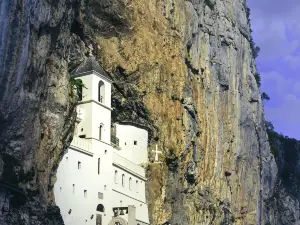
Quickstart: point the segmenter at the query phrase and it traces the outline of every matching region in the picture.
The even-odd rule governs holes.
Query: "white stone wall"
[[[83,88],[83,98],[81,104],[79,104],[81,121],[77,127],[77,136],[82,135],[86,135],[86,139],[81,139],[75,136],[70,147],[60,163],[57,172],[57,180],[54,187],[54,192],[56,204],[60,207],[62,216],[66,225],[95,225],[97,214],[102,214],[102,224],[107,225],[113,217],[113,207],[127,207],[130,205],[136,206],[136,218],[144,223],[149,223],[148,214],[148,209],[145,196],[145,170],[138,164],[147,162],[147,151],[148,135],[146,130],[126,125],[117,125],[117,136],[120,140],[120,145],[121,149],[115,149],[110,144],[111,112],[111,85],[107,80],[103,79],[105,86],[105,103],[98,103],[98,85],[100,78],[95,75],[87,75],[77,78],[82,80],[87,89]],[[96,212],[98,204],[102,204],[105,208],[105,213]],[[102,138],[99,142],[99,129],[100,123],[104,125]],[[118,181],[115,183],[115,171],[118,171]],[[123,173],[125,177],[125,184],[122,186],[122,177]],[[100,159],[100,173],[98,173],[98,159]],[[102,193],[104,199],[99,199],[99,193]],[[130,177],[132,181],[130,189],[129,182]]]
[[[114,198],[112,198],[113,203],[115,206],[124,207],[129,206],[127,205],[132,205],[136,207],[136,217],[137,219],[146,223],[149,223],[148,208],[148,206],[146,202],[145,193],[145,180],[140,178],[140,177],[135,176],[127,171],[120,168],[114,166],[114,171],[118,171],[118,176],[117,183],[114,182],[113,187],[113,194]],[[122,182],[122,178],[123,174],[125,178],[125,184],[123,187]],[[132,181],[131,190],[129,187],[129,180],[131,177]],[[138,183],[138,185],[135,184]]]
[[[118,207],[132,205],[136,206],[137,215],[137,219],[145,223],[149,223],[148,218],[148,209],[145,196],[145,177],[129,172],[135,166],[141,171],[143,168],[127,160],[127,164],[122,163],[123,168],[118,167],[113,165],[113,156],[122,151],[116,150],[111,146],[96,140],[90,140],[92,147],[90,153],[83,152],[76,148],[70,147],[60,163],[57,173],[57,181],[54,187],[54,191],[56,204],[60,207],[63,218],[66,225],[80,225],[84,224],[91,225],[95,225],[95,220],[97,212],[96,208],[98,204],[103,204],[105,208],[105,213],[103,213],[103,225],[107,225],[113,216],[112,207]],[[118,181],[115,183],[114,175],[116,170],[118,171]],[[98,192],[103,193],[103,200],[98,199]],[[122,185],[122,175],[125,174],[125,186]],[[100,158],[100,174],[98,174],[98,158]],[[129,189],[129,178],[132,179],[131,189]],[[87,197],[84,196],[84,190],[87,190]],[[81,166],[78,170],[78,162],[81,162]],[[73,184],[75,184],[75,192],[73,192]],[[86,146],[80,143],[79,147]],[[136,180],[138,183],[138,189],[137,191]],[[71,214],[68,213],[71,208],[72,210]],[[91,220],[91,215],[95,216]],[[82,141],[88,141],[83,139]]]
[[[85,87],[83,90],[83,97],[81,103],[78,107],[80,108],[82,121],[78,125],[78,135],[86,135],[86,138],[100,139],[100,125],[103,126],[102,130],[101,141],[108,143],[110,143],[111,123],[111,84],[106,80],[101,78],[94,74],[90,75],[85,75],[76,79],[81,79]],[[98,94],[99,90],[98,88],[98,84],[100,80],[104,82],[105,88],[105,95],[104,102],[100,103],[98,100]]]
[[[57,180],[54,189],[56,204],[60,207],[63,218],[66,225],[80,225],[84,224],[91,225],[95,225],[96,214],[98,213],[96,210],[98,204],[103,204],[105,208],[105,213],[103,213],[103,224],[108,224],[113,215],[111,198],[114,197],[111,195],[112,183],[112,162],[111,160],[113,152],[112,147],[104,144],[105,143],[98,142],[98,146],[94,151],[94,155],[88,155],[70,148],[64,157],[59,166],[57,173]],[[98,199],[98,192],[103,193],[103,200]],[[98,174],[98,158],[100,158],[100,174]],[[81,161],[81,169],[78,169],[78,161]],[[87,190],[87,197],[84,196],[84,190]],[[75,184],[75,192],[73,192],[73,184]],[[70,208],[72,210],[71,214],[68,214]],[[91,220],[91,215],[95,216]]]
[[[105,95],[104,102],[103,104],[110,108],[111,106],[111,83],[107,81],[107,80],[96,75],[93,75],[92,78],[92,97],[94,100],[98,101],[98,84],[100,80],[104,82],[105,88]]]
[[[148,133],[146,130],[136,127],[130,125],[126,125],[116,124],[116,135],[119,139],[120,141],[120,146],[122,150],[119,154],[131,161],[137,164],[147,163],[148,161],[148,154],[147,150],[148,142]],[[136,145],[134,144],[135,142],[136,140]]]

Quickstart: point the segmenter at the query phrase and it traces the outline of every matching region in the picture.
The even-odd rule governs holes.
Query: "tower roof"
[[[74,76],[82,74],[89,72],[96,72],[106,78],[110,80],[112,79],[109,76],[99,64],[96,60],[95,57],[91,56],[86,59],[75,69],[70,73]]]

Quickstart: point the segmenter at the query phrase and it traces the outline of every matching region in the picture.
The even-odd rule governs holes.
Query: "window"
[[[134,145],[137,145],[137,141],[134,141]]]
[[[68,161],[68,157],[66,157],[66,161]]]
[[[87,190],[84,190],[84,197],[87,198]]]
[[[98,158],[98,174],[100,174],[100,158]]]
[[[125,187],[125,176],[126,175],[122,174],[122,186]]]
[[[114,178],[115,180],[116,185],[118,182],[118,171],[116,169]]]
[[[82,95],[83,97],[82,92],[83,83],[81,79],[78,79],[76,83],[77,85],[77,91],[78,101],[82,101]]]
[[[139,187],[138,183],[139,183],[137,179],[136,181],[136,193],[138,193],[138,188],[139,190],[138,185]]]
[[[81,169],[81,163],[82,162],[78,161],[78,169]]]
[[[107,154],[107,150],[105,150],[105,154]]]
[[[62,187],[60,187],[60,191],[62,191]]]
[[[99,131],[99,140],[102,140],[102,136],[103,130],[104,125],[102,124],[100,124]]]
[[[103,205],[101,204],[98,205],[96,210],[99,212],[105,212],[105,209]]]
[[[130,176],[129,181],[129,190],[133,189],[132,188],[132,178]]]
[[[73,186],[73,194],[75,194],[75,184],[71,185]]]
[[[103,199],[103,193],[99,192],[98,193],[98,199]]]
[[[104,190],[106,190],[106,187],[108,186],[104,185]]]
[[[98,86],[98,100],[100,103],[104,103],[105,88],[103,81],[99,81]]]

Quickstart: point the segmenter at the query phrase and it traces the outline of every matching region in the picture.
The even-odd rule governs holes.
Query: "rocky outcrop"
[[[149,179],[148,192],[152,224],[161,224],[166,221],[177,224],[265,224],[265,202],[272,197],[277,175],[277,168],[268,144],[264,123],[263,106],[255,79],[256,68],[250,44],[251,38],[245,0],[222,1],[216,0],[163,0],[159,1],[139,0],[63,0],[53,1],[14,0],[1,2],[0,22],[2,27],[0,51],[0,109],[0,149],[3,181],[10,183],[6,188],[7,196],[11,196],[12,187],[20,188],[24,198],[23,204],[13,207],[14,224],[30,224],[33,219],[38,224],[59,224],[59,216],[47,217],[47,210],[57,212],[54,206],[49,208],[53,201],[51,189],[55,180],[55,172],[60,159],[71,139],[75,115],[74,108],[74,99],[68,73],[88,54],[94,54],[114,80],[113,101],[114,112],[113,121],[139,122],[150,128],[150,150],[156,142],[163,153],[163,165],[154,164],[149,166]]]
[[[1,180],[0,184],[1,204],[5,204],[6,212],[0,215],[0,224],[63,224],[58,208],[51,205],[51,197],[49,191],[53,187],[56,168],[63,154],[63,150],[68,146],[71,140],[75,117],[74,106],[74,100],[69,82],[68,65],[69,59],[68,52],[75,47],[71,41],[70,29],[74,16],[74,11],[72,7],[72,1],[56,1],[55,3],[47,1],[0,1],[1,12],[0,16],[1,30],[0,63],[0,141]]]
[[[270,199],[266,200],[266,208],[265,212],[266,224],[287,225],[296,225],[300,224],[300,205],[299,207],[300,197],[299,193],[300,185],[299,163],[300,161],[300,142],[292,138],[286,137],[277,133],[272,128],[268,130],[269,140],[272,152],[275,156],[278,167],[278,178],[276,186]]]

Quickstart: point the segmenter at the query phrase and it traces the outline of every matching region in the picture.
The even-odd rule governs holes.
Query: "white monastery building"
[[[145,194],[145,169],[140,165],[148,162],[147,145],[148,147],[148,132],[140,126],[135,126],[127,124],[115,124],[112,128],[111,123],[111,80],[93,57],[90,57],[72,72],[73,77],[83,83],[84,87],[78,89],[79,102],[77,108],[78,113],[76,130],[71,144],[59,165],[57,173],[57,179],[54,189],[55,200],[61,211],[61,214],[66,225],[144,225],[149,224],[148,209]]]

